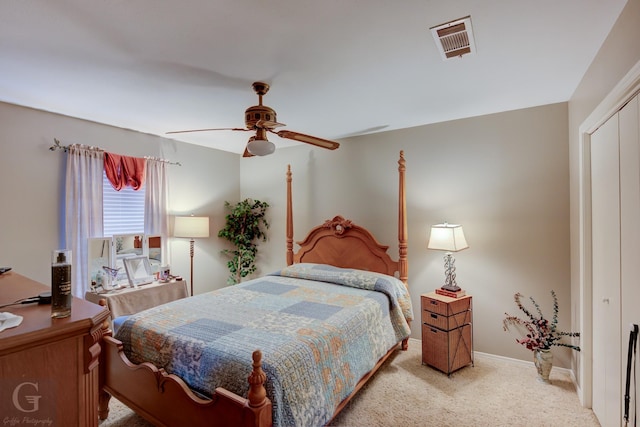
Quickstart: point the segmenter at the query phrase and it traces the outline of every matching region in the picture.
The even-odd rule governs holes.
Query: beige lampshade
[[[209,237],[209,217],[183,216],[176,216],[174,226],[174,237],[199,238],[204,238]]]
[[[465,249],[469,247],[465,238],[461,224],[459,225],[446,223],[434,225],[431,228],[430,236],[428,244],[428,249],[443,250],[443,251],[456,252]]]

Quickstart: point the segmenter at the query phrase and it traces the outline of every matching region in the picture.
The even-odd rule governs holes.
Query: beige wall
[[[223,280],[208,280],[212,278],[225,278],[227,273],[226,260],[219,254],[225,245],[216,236],[224,221],[224,200],[237,200],[239,193],[239,159],[237,155],[187,144],[149,135],[8,104],[0,103],[0,265],[11,266],[16,271],[46,284],[50,284],[50,252],[63,244],[62,232],[64,225],[61,209],[64,185],[64,154],[48,150],[56,137],[64,145],[79,143],[96,146],[121,154],[135,156],[156,156],[180,162],[183,166],[169,166],[170,214],[191,214],[211,216],[211,238],[197,241],[194,262],[194,284],[197,293],[225,285]],[[171,239],[172,271],[189,279],[189,242],[184,239]]]
[[[300,241],[308,229],[339,213],[370,229],[382,243],[393,245],[397,238],[397,162],[399,150],[404,150],[407,163],[407,203],[409,226],[409,280],[415,312],[419,314],[419,295],[443,285],[444,271],[441,252],[426,250],[429,226],[445,220],[463,225],[470,248],[456,254],[458,284],[474,296],[475,350],[530,361],[532,353],[514,342],[516,335],[501,330],[505,311],[520,315],[512,299],[515,292],[536,296],[548,316],[552,315],[550,289],[556,290],[560,301],[560,326],[568,330],[570,318],[569,231],[569,193],[567,104],[557,104],[347,139],[336,152],[304,147],[281,149],[270,157],[245,159],[240,163],[242,197],[252,197],[272,203],[270,241],[260,247],[262,273],[274,270],[285,264],[284,202],[286,165],[291,164],[293,170],[295,239]],[[569,366],[569,354],[556,350],[556,366]],[[413,336],[420,339],[420,321],[413,323]],[[392,246],[388,253],[397,258],[397,246]]]

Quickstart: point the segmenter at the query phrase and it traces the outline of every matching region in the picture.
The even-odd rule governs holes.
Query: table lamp
[[[434,225],[432,225],[428,245],[428,249],[441,250],[446,251],[444,256],[445,272],[445,284],[440,289],[454,294],[461,291],[461,288],[457,286],[455,270],[455,259],[452,253],[468,248],[468,245],[464,236],[462,225],[450,224],[446,223]]]
[[[209,217],[197,217],[192,215],[190,216],[179,216],[175,217],[174,232],[174,237],[190,238],[190,263],[191,267],[190,280],[191,297],[194,293],[193,282],[193,269],[194,247],[194,238],[205,238],[209,237]]]

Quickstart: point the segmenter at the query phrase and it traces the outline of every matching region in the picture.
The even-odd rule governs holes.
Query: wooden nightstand
[[[472,301],[472,297],[468,295],[458,298],[452,298],[431,292],[431,293],[421,295],[422,343],[422,363],[433,367],[449,375],[453,372],[465,366],[473,363]]]

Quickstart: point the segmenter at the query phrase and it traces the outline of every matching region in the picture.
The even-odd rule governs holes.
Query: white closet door
[[[620,184],[621,218],[621,288],[622,310],[621,344],[622,368],[621,384],[624,388],[625,381],[630,324],[640,324],[640,177],[640,101],[636,95],[619,113],[620,157]],[[638,395],[638,387],[635,394],[631,389],[630,410],[631,422],[634,412],[634,397]],[[640,365],[636,360],[636,365],[640,372]]]
[[[602,427],[620,426],[621,415],[620,408],[621,397],[620,302],[620,202],[618,118],[616,114],[591,135],[591,185],[592,207],[592,229],[593,329],[593,410]]]

